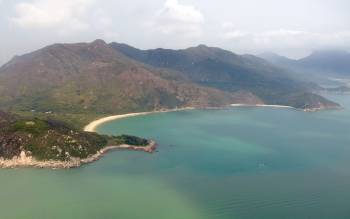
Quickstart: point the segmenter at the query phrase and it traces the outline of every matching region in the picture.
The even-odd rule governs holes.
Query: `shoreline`
[[[328,109],[327,107],[323,108],[311,108],[301,109],[290,106],[284,105],[278,105],[258,104],[228,104],[230,105],[219,107],[202,107],[204,108],[197,107],[199,108],[193,107],[187,107],[175,109],[164,110],[160,110],[145,112],[131,113],[115,115],[100,118],[93,121],[84,127],[83,131],[88,132],[96,132],[97,128],[107,122],[113,121],[125,118],[133,117],[158,113],[162,113],[173,112],[189,110],[202,109],[223,109],[229,107],[260,107],[281,108],[299,110],[301,110],[305,112],[315,112],[323,110]],[[328,108],[331,109],[333,108]]]
[[[5,160],[7,159],[0,158],[0,168],[4,169],[23,168],[30,168],[53,169],[68,169],[81,167],[83,165],[89,164],[99,160],[105,156],[108,153],[112,151],[119,150],[144,151],[143,152],[151,153],[155,152],[157,145],[156,141],[150,140],[149,145],[145,146],[136,146],[123,144],[118,146],[107,146],[101,149],[95,154],[83,159],[73,157],[68,161],[57,161],[53,160],[43,161],[39,161],[32,157],[27,155],[23,150],[19,156],[11,159]]]
[[[173,109],[167,110],[159,110],[146,112],[130,113],[117,115],[109,116],[94,120],[87,125],[85,126],[83,130],[86,132],[96,132],[96,129],[101,125],[107,122],[113,121],[125,118],[133,117],[137,116],[153,114],[158,113],[175,112],[179,111],[192,110],[197,108],[191,107],[186,107],[184,108]]]
[[[226,106],[218,107],[202,107],[204,108],[196,107],[187,107],[175,109],[163,110],[158,110],[146,112],[133,113],[129,113],[110,116],[103,117],[95,120],[86,125],[83,130],[86,132],[96,132],[96,129],[100,126],[107,122],[113,121],[126,118],[145,115],[153,114],[158,113],[162,113],[173,112],[189,110],[202,109],[223,109],[229,107],[260,107],[281,108],[299,110],[301,110],[305,112],[315,112],[327,109],[338,109],[337,107],[333,107],[327,108],[328,107],[311,108],[301,109],[290,106],[285,105],[253,104],[245,104],[237,103],[235,104],[230,104]]]
[[[278,108],[283,108],[298,109],[296,108],[291,106],[283,105],[275,105],[259,104],[252,105],[250,104],[232,104],[229,106],[236,107],[263,107]]]
[[[229,105],[221,107],[208,107],[202,108],[188,107],[175,109],[151,111],[147,112],[131,113],[116,115],[109,116],[97,119],[91,122],[82,129],[86,132],[96,132],[97,128],[105,123],[125,118],[134,117],[144,115],[148,115],[158,113],[162,113],[173,112],[189,110],[200,109],[222,109],[228,107],[266,107],[281,108],[285,108],[296,109],[296,108],[289,106],[282,105],[278,105],[252,104],[229,104]]]
[[[23,168],[37,168],[60,169],[64,169],[77,168],[83,165],[87,164],[92,163],[99,160],[106,154],[111,151],[118,150],[122,150],[141,151],[149,153],[154,153],[158,144],[153,140],[149,140],[149,145],[145,146],[136,146],[123,144],[118,146],[107,146],[101,149],[95,154],[83,159],[79,158],[73,157],[68,161],[58,161],[54,160],[40,161],[30,156],[26,156],[25,151],[22,151],[20,155],[11,159],[4,159],[0,157],[0,169]],[[180,108],[165,110],[160,110],[147,112],[131,113],[104,117],[93,121],[84,127],[84,131],[89,132],[96,132],[97,128],[107,122],[132,117],[151,114],[160,113],[183,111],[187,110],[202,109],[224,109],[228,107],[260,107],[283,108],[299,110],[294,107],[283,105],[276,105],[254,104],[231,104],[226,106],[220,107],[206,107],[200,108],[190,107]],[[314,112],[326,109],[328,108],[308,108],[306,109],[299,109],[305,112]]]
[[[305,108],[298,108],[290,106],[284,105],[274,105],[258,104],[254,105],[246,104],[232,104],[229,106],[236,107],[262,107],[279,108],[283,108],[288,109],[299,110],[305,112],[316,112],[324,110],[341,109],[341,107],[323,107]]]

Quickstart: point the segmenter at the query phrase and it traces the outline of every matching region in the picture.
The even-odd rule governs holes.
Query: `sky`
[[[273,52],[293,58],[299,58],[310,54],[313,50],[326,49],[337,49],[350,50],[350,0],[344,0],[178,0],[0,0],[0,64],[5,63],[15,55],[19,55],[33,51],[54,43],[90,42],[96,39],[102,39],[108,42],[115,42],[126,43],[142,49],[162,48],[181,49],[202,44],[219,47],[241,54],[257,54],[265,52]]]

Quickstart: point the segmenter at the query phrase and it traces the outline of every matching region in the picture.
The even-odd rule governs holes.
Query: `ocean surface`
[[[11,170],[0,170],[0,219],[240,219],[350,219],[350,96],[337,95],[328,97],[344,105],[345,110],[308,113],[291,109],[269,108],[233,108],[218,110],[197,110],[155,114],[124,119],[107,123],[98,129],[98,133],[111,134],[130,134],[155,139],[159,144],[158,152],[154,154],[128,151],[116,151],[109,154],[101,160],[78,169],[66,170],[17,169]]]

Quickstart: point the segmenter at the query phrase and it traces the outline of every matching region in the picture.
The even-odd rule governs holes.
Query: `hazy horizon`
[[[313,50],[328,49],[335,49],[350,50],[350,16],[347,11],[350,6],[350,2],[343,0],[325,1],[311,0],[306,2],[302,0],[288,1],[268,0],[264,1],[252,0],[220,0],[215,2],[207,2],[191,0],[153,0],[147,1],[133,0],[129,1],[123,0],[118,1],[106,0],[101,1],[90,0],[0,0],[0,32],[3,44],[0,53],[0,64],[5,63],[14,56],[24,54],[54,43],[65,43],[90,42],[96,39],[102,39],[108,42],[116,42],[125,43],[143,49],[165,48],[174,49],[182,49],[202,44],[223,48],[238,54],[258,54],[266,52],[273,52],[291,58],[300,58],[309,55]]]

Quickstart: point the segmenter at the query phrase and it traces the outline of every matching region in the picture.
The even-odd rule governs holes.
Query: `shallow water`
[[[0,219],[11,219],[81,218],[88,219],[112,218],[133,219],[145,218],[154,219],[284,219],[350,219],[350,96],[330,96],[347,108],[341,111],[327,111],[315,113],[307,113],[291,109],[263,108],[235,108],[220,110],[199,110],[165,113],[129,118],[107,123],[99,128],[99,133],[112,134],[133,134],[157,140],[159,144],[158,152],[152,155],[139,152],[118,151],[109,154],[98,162],[73,170],[39,170],[33,169],[11,170],[0,170]]]

